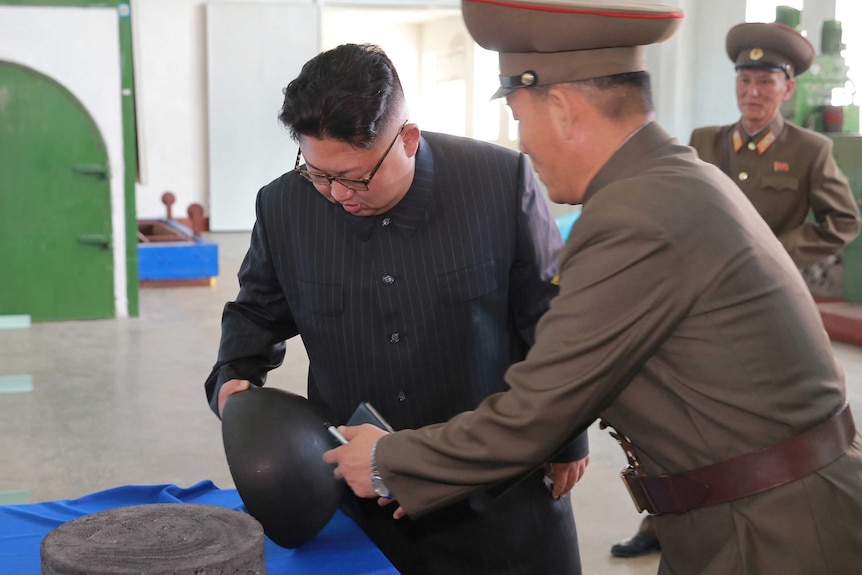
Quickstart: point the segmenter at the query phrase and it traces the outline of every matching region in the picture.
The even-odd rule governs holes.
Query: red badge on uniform
[[[790,170],[789,164],[786,162],[776,161],[773,165],[773,172],[789,172]]]

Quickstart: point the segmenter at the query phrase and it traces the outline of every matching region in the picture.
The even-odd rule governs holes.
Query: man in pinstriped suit
[[[314,57],[287,88],[280,119],[301,145],[295,168],[260,190],[251,245],[239,273],[241,289],[236,300],[225,305],[219,358],[205,385],[211,407],[219,415],[229,394],[265,383],[267,372],[282,363],[286,338],[301,336],[309,356],[308,397],[325,410],[333,423],[345,423],[360,401],[370,401],[397,430],[444,421],[506,387],[501,377],[509,365],[524,358],[533,341],[534,326],[558,291],[554,280],[561,241],[524,155],[496,146],[440,134],[423,133],[410,121],[397,73],[387,56],[376,46],[344,45]],[[403,574],[580,574],[576,531],[568,493],[587,465],[586,433],[543,467],[554,483],[551,491],[545,486],[541,470],[498,497],[480,496],[419,520],[392,518],[392,510],[353,497],[345,508]]]

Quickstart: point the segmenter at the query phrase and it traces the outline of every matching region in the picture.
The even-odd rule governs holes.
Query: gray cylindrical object
[[[257,521],[246,513],[209,505],[164,503],[115,508],[85,516],[65,523],[48,533],[42,541],[40,550],[42,575],[211,575],[265,575],[263,528]]]

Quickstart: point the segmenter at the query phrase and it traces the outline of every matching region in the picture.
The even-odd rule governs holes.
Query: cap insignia
[[[516,76],[500,76],[500,81],[501,89],[507,91],[503,93],[509,92],[514,89],[533,86],[537,85],[538,81],[538,77],[536,73],[531,71],[528,71]]]
[[[760,48],[754,48],[750,51],[749,56],[749,58],[753,61],[757,61],[761,59],[763,57],[764,53],[762,49]]]

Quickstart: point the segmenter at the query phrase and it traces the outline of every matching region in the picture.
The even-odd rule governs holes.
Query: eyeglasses
[[[298,150],[294,171],[298,172],[302,177],[314,185],[323,186],[331,186],[333,182],[337,182],[346,187],[354,191],[368,191],[370,182],[380,167],[402,132],[409,122],[409,118],[400,127],[394,138],[385,151],[383,155],[369,174],[367,178],[355,179],[310,172],[300,167],[301,149]]]

